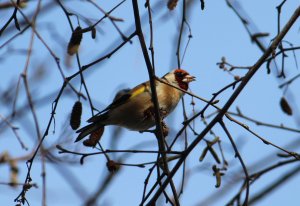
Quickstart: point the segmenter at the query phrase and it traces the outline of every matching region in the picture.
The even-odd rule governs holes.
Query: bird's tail
[[[99,140],[101,136],[102,136],[104,129],[104,125],[92,123],[76,131],[78,133],[80,133],[76,139],[75,142],[77,142],[81,140],[86,136],[92,133],[98,131],[96,130],[100,130],[103,131],[99,134],[101,135],[99,138]]]

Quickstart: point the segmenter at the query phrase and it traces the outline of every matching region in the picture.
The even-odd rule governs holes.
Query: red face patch
[[[175,74],[175,78],[178,83],[179,87],[184,90],[187,90],[188,88],[188,84],[189,83],[185,82],[182,81],[186,75],[189,75],[189,73],[184,70],[180,69],[176,69],[174,73]]]

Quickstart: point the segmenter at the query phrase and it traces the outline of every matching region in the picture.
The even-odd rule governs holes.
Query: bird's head
[[[190,75],[187,71],[180,69],[175,69],[164,76],[165,80],[166,79],[171,83],[179,87],[184,90],[187,90],[190,82],[195,81],[195,77]]]

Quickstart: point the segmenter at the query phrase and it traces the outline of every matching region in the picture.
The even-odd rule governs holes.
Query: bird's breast
[[[160,107],[164,109],[166,112],[167,113],[166,116],[174,110],[181,98],[183,94],[181,91],[174,88],[165,84],[161,85],[162,89],[160,90],[158,90],[158,99]]]

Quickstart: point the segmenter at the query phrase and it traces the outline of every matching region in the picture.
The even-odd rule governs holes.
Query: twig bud
[[[199,156],[199,161],[203,161],[203,160],[205,157],[208,151],[208,147],[205,147],[201,154],[200,158]]]
[[[112,172],[116,172],[120,167],[120,165],[116,164],[117,163],[112,160],[108,160],[110,161],[107,161],[106,165],[109,171]]]
[[[68,45],[68,49],[67,51],[69,55],[73,55],[78,51],[80,44],[80,43],[82,39],[82,33],[80,32],[81,28],[79,25],[73,32],[70,40]]]
[[[178,1],[179,0],[169,0],[167,4],[168,9],[171,10],[175,9],[177,5]]]
[[[234,76],[234,80],[238,81],[239,79],[240,81],[240,76],[236,75]]]
[[[10,167],[10,186],[15,187],[17,186],[18,180],[19,169],[17,165],[17,162],[15,160],[11,160],[9,163]]]
[[[95,39],[96,37],[96,30],[94,26],[91,31],[91,35],[92,39]]]
[[[283,97],[282,97],[280,101],[280,104],[282,111],[288,115],[292,115],[292,110],[286,99]]]
[[[75,130],[78,128],[79,128],[81,121],[82,109],[82,105],[80,101],[76,101],[74,105],[71,113],[70,124],[70,125],[74,131]]]
[[[95,147],[102,136],[102,135],[104,131],[104,127],[103,127],[99,128],[99,129],[95,131],[90,134],[89,139],[86,139],[84,142],[83,140],[83,145],[87,147]]]
[[[220,173],[220,169],[216,167],[218,166],[214,165],[213,164],[212,169],[214,173],[213,175],[216,177],[216,183],[215,187],[217,188],[221,186],[221,177],[225,174],[221,172]]]

